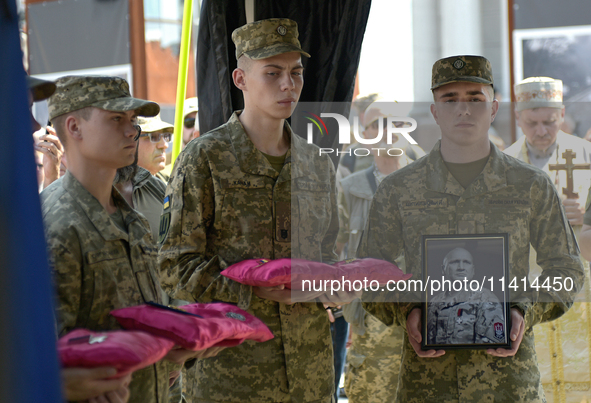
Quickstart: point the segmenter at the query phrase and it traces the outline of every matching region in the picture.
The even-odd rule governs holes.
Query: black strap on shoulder
[[[374,165],[372,164],[369,168],[365,170],[366,176],[370,186],[373,194],[375,194],[375,193],[377,189],[377,185],[375,176],[373,172],[374,170]]]

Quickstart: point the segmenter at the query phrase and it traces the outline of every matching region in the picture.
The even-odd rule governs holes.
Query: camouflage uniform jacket
[[[404,252],[407,272],[412,272],[415,279],[421,279],[421,234],[508,233],[510,277],[520,281],[528,276],[530,243],[538,253],[538,262],[543,269],[540,285],[546,278],[563,280],[569,276],[575,285],[571,292],[542,290],[538,293],[530,290],[510,293],[511,306],[522,310],[525,320],[525,335],[515,356],[507,358],[492,357],[482,350],[447,351],[445,355],[436,359],[419,358],[405,336],[399,387],[397,399],[404,402],[458,401],[465,402],[482,401],[543,402],[544,396],[534,350],[533,324],[558,318],[568,310],[583,281],[583,271],[577,245],[553,184],[543,172],[504,154],[492,144],[490,158],[482,172],[465,190],[448,171],[440,153],[439,142],[429,155],[385,178],[376,192],[359,254],[393,261]],[[386,324],[406,326],[406,318],[411,309],[420,305],[421,295],[381,293],[363,306]],[[399,303],[379,303],[386,300]]]
[[[273,259],[291,257],[325,261],[336,259],[333,250],[338,228],[334,173],[334,167],[328,157],[319,155],[319,149],[293,133],[286,123],[285,128],[292,141],[281,173],[276,171],[248,137],[235,112],[227,123],[189,143],[179,156],[167,188],[160,233],[162,243],[160,251],[161,280],[166,291],[174,298],[201,302],[222,301],[236,304],[264,321],[276,337],[265,343],[246,342],[239,346],[222,351],[217,357],[196,361],[194,378],[188,375],[187,383],[194,402],[230,401],[235,402],[330,402],[334,387],[334,373],[329,323],[323,305],[315,302],[286,305],[258,298],[249,287],[220,276],[220,271],[234,263],[253,258]]]
[[[478,292],[469,291],[467,295],[463,294],[461,298],[455,293],[447,291],[434,296],[429,302],[427,339],[429,344],[499,343],[505,340],[506,330],[504,326],[504,319],[503,306],[495,295],[489,290],[485,288]]]
[[[109,315],[110,310],[142,304],[146,301],[161,302],[160,289],[156,270],[157,256],[145,218],[133,211],[113,187],[113,199],[121,211],[127,227],[127,233],[120,230],[97,200],[78,181],[71,173],[67,172],[63,177],[53,183],[42,192],[42,209],[51,264],[54,274],[57,291],[58,332],[60,337],[77,327],[96,331],[121,329],[115,318]],[[130,402],[145,403],[167,402],[168,376],[165,363],[160,363],[135,372],[130,387],[131,394]]]

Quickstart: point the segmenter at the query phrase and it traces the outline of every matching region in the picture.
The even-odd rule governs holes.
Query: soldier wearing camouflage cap
[[[575,284],[571,291],[549,292],[541,289],[534,300],[530,293],[517,290],[511,294],[510,307],[511,328],[503,329],[502,336],[511,340],[511,349],[422,350],[421,294],[412,292],[365,294],[364,308],[386,324],[405,327],[406,331],[397,394],[397,402],[480,401],[545,402],[544,394],[537,365],[532,327],[541,322],[555,319],[566,312],[583,283],[583,269],[576,244],[554,185],[544,173],[500,152],[488,139],[488,130],[498,110],[498,104],[493,98],[491,64],[482,56],[454,56],[437,61],[434,66],[432,83],[434,100],[431,111],[441,130],[441,139],[426,157],[386,177],[376,192],[358,256],[368,256],[393,262],[403,257],[407,272],[420,279],[422,274],[421,253],[421,235],[509,233],[508,253],[510,278],[527,279],[529,275],[529,249],[531,244],[538,253],[538,261],[542,263],[542,277],[562,281],[568,277]]]
[[[162,302],[161,291],[156,272],[156,250],[153,246],[148,221],[133,209],[112,185],[117,169],[134,163],[138,137],[137,115],[154,116],[160,109],[156,103],[131,97],[127,81],[117,77],[89,76],[67,76],[56,80],[57,89],[48,102],[50,118],[64,146],[68,161],[68,172],[42,192],[42,209],[51,264],[57,288],[57,329],[60,337],[78,326],[97,331],[120,329],[120,324],[108,313],[114,309],[138,305],[149,301]],[[134,373],[129,389],[131,402],[152,403],[167,402],[169,372],[166,363],[160,362]]]
[[[239,346],[225,350],[217,358],[198,362],[186,372],[188,393],[193,402],[255,401],[260,402],[332,402],[334,373],[328,315],[320,302],[293,303],[290,291],[281,287],[256,287],[240,284],[219,274],[229,265],[248,259],[259,258],[272,259],[296,257],[327,262],[337,257],[333,251],[338,225],[333,164],[327,156],[319,156],[319,149],[293,133],[286,119],[290,117],[298,101],[303,85],[301,55],[308,56],[300,47],[296,23],[287,19],[269,19],[248,24],[235,30],[233,36],[239,66],[233,73],[233,80],[244,96],[244,110],[235,112],[226,124],[191,141],[178,157],[167,189],[160,229],[161,280],[164,288],[174,298],[200,302],[221,301],[234,303],[263,320],[276,337],[265,343],[246,342]]]

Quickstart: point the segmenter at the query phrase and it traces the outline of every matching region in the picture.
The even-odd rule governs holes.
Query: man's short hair
[[[94,107],[85,107],[53,118],[51,122],[56,132],[58,138],[62,144],[65,149],[67,141],[66,129],[65,124],[67,117],[73,116],[77,118],[86,121],[90,120]]]

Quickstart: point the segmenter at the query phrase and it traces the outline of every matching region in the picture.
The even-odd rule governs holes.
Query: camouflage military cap
[[[282,19],[274,18],[254,22],[242,26],[233,31],[232,35],[232,39],[236,47],[236,59],[245,54],[251,59],[256,60],[268,58],[277,55],[290,52],[298,52],[309,58],[311,56],[302,50],[298,37],[299,36],[296,22],[289,19]]]
[[[171,124],[161,120],[160,115],[158,115],[154,117],[138,117],[137,123],[140,125],[142,133],[151,133],[159,131],[163,131],[172,133],[175,127]]]
[[[48,100],[49,119],[52,120],[58,116],[91,106],[114,112],[123,112],[135,110],[139,116],[156,116],[160,110],[159,105],[149,101],[133,98],[130,93],[127,81],[119,77],[99,76],[65,76],[59,78],[56,82],[57,87],[56,91]]]
[[[27,85],[33,96],[33,101],[37,102],[48,98],[55,92],[56,88],[56,84],[53,82],[44,80],[27,75],[26,78]]]
[[[446,84],[457,82],[469,82],[493,85],[493,77],[491,64],[487,59],[481,56],[453,56],[438,60],[434,64],[432,70],[432,82],[431,91]]]

